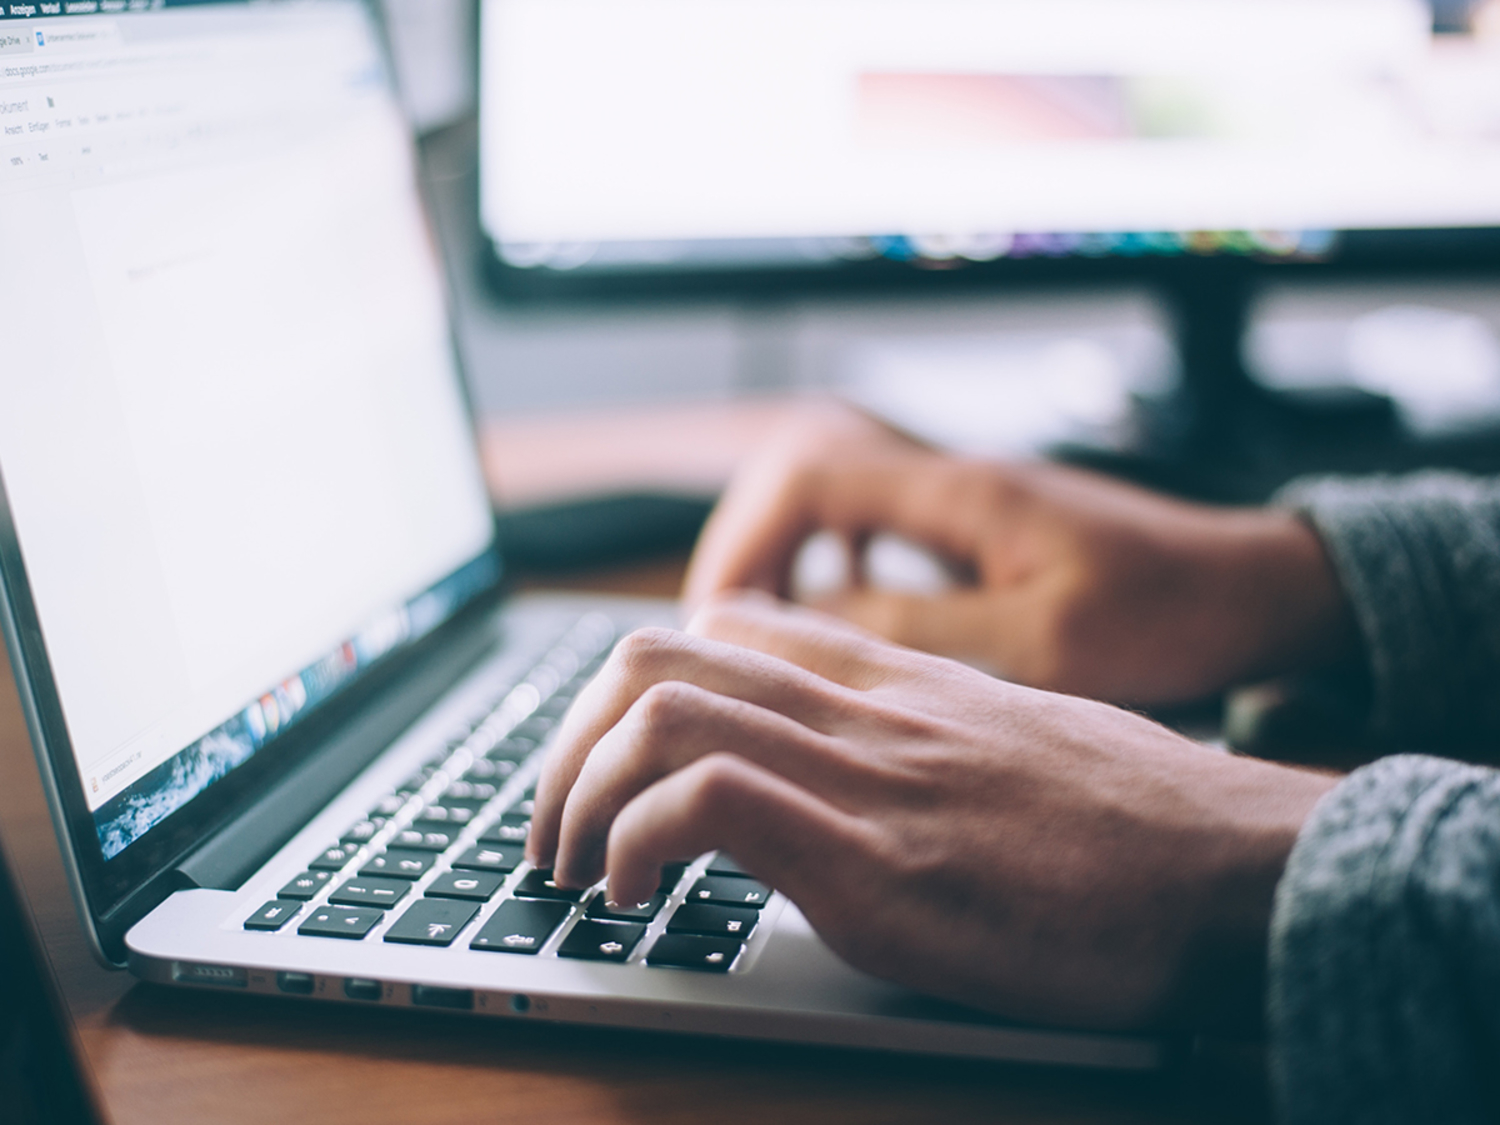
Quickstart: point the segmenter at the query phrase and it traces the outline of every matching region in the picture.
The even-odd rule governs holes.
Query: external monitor
[[[1444,2],[1439,13],[1421,0],[691,0],[483,0],[480,207],[495,276],[510,293],[845,284],[860,281],[923,283],[930,276],[1019,277],[1134,274],[1204,257],[1315,265],[1497,260],[1500,242],[1500,10]]]

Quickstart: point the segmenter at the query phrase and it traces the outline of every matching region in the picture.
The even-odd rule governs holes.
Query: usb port
[[[348,978],[344,982],[343,989],[346,996],[350,999],[364,1001],[379,1001],[383,995],[383,986],[379,981],[366,979]]]
[[[313,975],[297,972],[284,971],[277,974],[277,984],[280,991],[287,994],[298,995],[311,995],[315,988],[315,981]]]
[[[411,1001],[413,1005],[463,1010],[471,1010],[473,1006],[473,992],[469,990],[420,985],[412,985],[411,990]]]

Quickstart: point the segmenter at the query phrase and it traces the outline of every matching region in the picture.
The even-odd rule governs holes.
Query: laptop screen
[[[349,684],[369,665],[434,628],[498,578],[492,519],[447,330],[439,262],[421,209],[410,141],[388,87],[379,40],[365,6],[352,0],[256,4],[100,2],[0,4],[0,474],[80,781],[106,860],[117,855]]]

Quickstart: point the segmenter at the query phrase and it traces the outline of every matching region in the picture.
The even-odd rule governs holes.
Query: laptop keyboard
[[[248,931],[350,941],[368,940],[429,947],[636,964],[649,967],[728,972],[739,959],[772,893],[724,855],[664,866],[659,891],[643,904],[609,903],[598,886],[581,891],[557,887],[548,871],[529,868],[521,851],[530,828],[534,785],[521,786],[519,776],[612,649],[616,630],[606,618],[592,613],[576,623],[518,685],[506,691],[447,740],[444,749],[308,862],[308,867],[242,923]]]

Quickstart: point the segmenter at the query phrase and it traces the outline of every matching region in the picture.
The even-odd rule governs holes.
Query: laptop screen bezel
[[[389,652],[255,755],[162,820],[112,859],[106,860],[78,770],[51,662],[47,652],[3,476],[0,470],[0,620],[74,895],[96,956],[113,965],[124,964],[123,938],[128,928],[183,884],[173,873],[186,856],[253,805],[287,771],[306,758],[348,718],[480,616],[489,614],[503,593],[506,579],[495,511],[490,512],[491,534],[486,548],[454,569],[453,574],[486,559],[493,579],[470,596],[447,620],[426,635]],[[484,471],[478,455],[480,431],[452,319],[452,286],[446,276],[440,280],[449,325],[448,350],[475,449],[475,471]],[[369,22],[383,56],[386,94],[396,100],[389,42],[378,7],[369,0],[354,0]],[[429,234],[438,246],[430,193],[411,129],[406,130]]]

